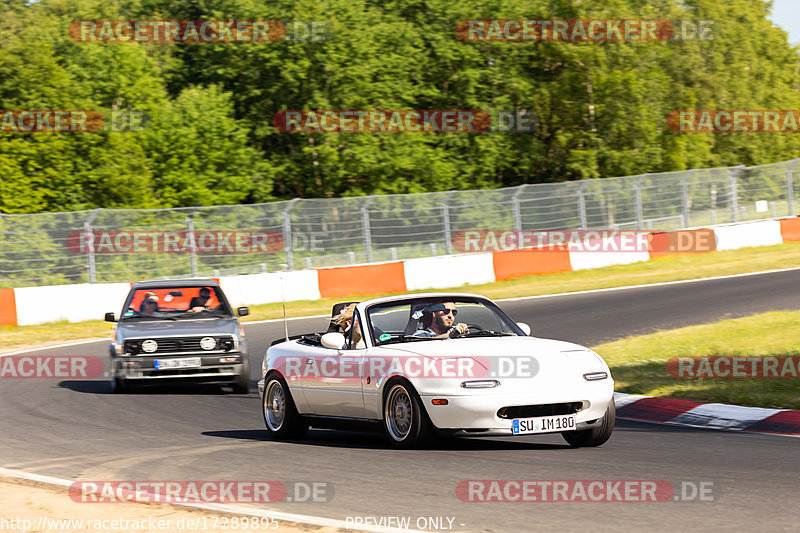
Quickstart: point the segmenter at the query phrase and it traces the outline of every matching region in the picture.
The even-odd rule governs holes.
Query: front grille
[[[125,353],[133,355],[146,356],[168,353],[183,353],[192,352],[209,353],[230,351],[234,344],[232,336],[229,335],[217,336],[210,335],[216,340],[216,346],[211,350],[203,350],[200,345],[201,339],[205,337],[152,338],[157,344],[157,349],[153,352],[143,352],[141,345],[148,338],[136,339],[127,339],[124,343],[124,349]],[[230,346],[227,350],[222,346]]]
[[[156,371],[158,376],[190,376],[196,374],[228,374],[233,373],[233,367],[217,367],[215,368],[201,368],[179,369],[169,369]]]
[[[566,403],[560,403],[503,407],[497,411],[497,417],[504,419],[528,418],[535,417],[574,414],[581,410],[583,406],[583,402],[570,402]]]

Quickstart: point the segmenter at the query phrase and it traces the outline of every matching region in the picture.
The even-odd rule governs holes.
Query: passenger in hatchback
[[[145,297],[140,306],[140,315],[147,316],[154,316],[159,310],[159,299],[157,295],[152,291],[148,291],[145,295]]]

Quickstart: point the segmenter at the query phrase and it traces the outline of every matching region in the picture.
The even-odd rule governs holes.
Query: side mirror
[[[515,323],[523,332],[526,336],[530,336],[531,332],[531,328],[528,324],[520,322]]]
[[[105,313],[105,315],[104,320],[108,322],[116,322],[115,314],[112,312],[107,312],[109,313]]]
[[[240,317],[249,315],[249,311],[248,307],[240,307],[238,308],[237,309],[237,313]]]
[[[321,343],[324,347],[337,350],[342,349],[345,343],[345,338],[343,334],[338,332],[332,332],[324,334],[321,338]]]

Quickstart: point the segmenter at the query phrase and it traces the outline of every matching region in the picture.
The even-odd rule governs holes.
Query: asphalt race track
[[[428,450],[400,451],[389,448],[381,435],[312,429],[307,439],[299,442],[267,441],[257,392],[239,396],[215,385],[149,389],[125,395],[112,395],[106,381],[64,381],[41,379],[3,379],[0,383],[0,466],[41,474],[82,480],[243,480],[320,481],[334,484],[334,497],[329,503],[279,503],[274,510],[344,520],[349,516],[408,516],[416,529],[418,517],[452,517],[455,531],[607,531],[630,530],[661,531],[796,530],[800,521],[800,438],[688,429],[618,420],[613,438],[598,449],[569,449],[559,435],[531,437],[444,439]],[[536,336],[570,340],[589,345],[624,336],[772,310],[800,309],[800,269],[784,272],[671,285],[503,302],[500,306],[516,320],[530,323]],[[671,501],[663,503],[473,503],[459,501],[455,489],[459,481],[472,479],[589,480],[625,479],[712,482],[714,501]],[[266,345],[283,334],[283,324],[275,322],[247,325],[253,389]],[[93,355],[106,358],[107,341],[35,352],[44,355]],[[325,329],[325,318],[290,321],[290,334]]]

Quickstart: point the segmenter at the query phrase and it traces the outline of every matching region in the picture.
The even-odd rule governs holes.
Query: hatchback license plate
[[[518,419],[513,419],[512,424],[512,433],[516,435],[568,431],[576,430],[575,414],[564,415],[538,417]]]
[[[155,369],[187,368],[201,367],[201,358],[195,358],[170,359],[164,360],[155,360]]]

